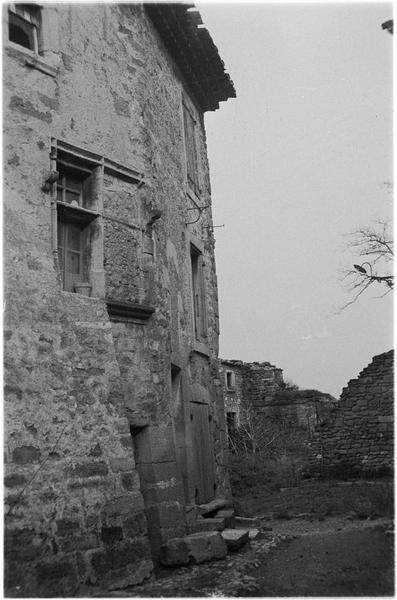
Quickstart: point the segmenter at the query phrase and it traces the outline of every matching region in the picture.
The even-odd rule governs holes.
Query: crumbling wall
[[[57,5],[42,7],[48,43],[41,62],[28,66],[26,52],[6,43],[4,67],[4,170],[5,324],[5,523],[6,585],[11,595],[73,595],[87,583],[110,589],[137,583],[152,572],[152,555],[170,534],[185,531],[185,504],[194,502],[195,490],[190,474],[194,468],[189,403],[197,400],[191,384],[200,383],[212,418],[217,494],[229,494],[225,460],[225,426],[217,360],[218,342],[218,310],[211,213],[208,208],[194,225],[186,196],[181,101],[183,89],[177,70],[141,5]],[[42,188],[50,170],[51,139],[62,140],[146,175],[142,186],[105,172],[103,180],[103,210],[99,227],[103,232],[103,264],[104,288],[97,298],[61,291],[54,247],[50,193]],[[205,259],[204,278],[206,289],[208,332],[206,344],[196,347],[192,330],[193,309],[191,293],[190,240],[198,240]],[[203,119],[196,106],[203,206],[211,204]],[[119,317],[107,311],[107,300],[149,305],[154,311],[144,319]],[[183,437],[174,430],[176,420],[184,425]],[[176,393],[172,386],[179,376],[181,388]],[[178,456],[186,455],[183,474]]]
[[[393,364],[394,353],[392,350],[375,357],[365,369],[343,389],[339,404],[330,417],[316,429],[311,446],[310,461],[311,469],[324,474],[338,473],[347,475],[364,472],[379,473],[391,472],[393,466]]]

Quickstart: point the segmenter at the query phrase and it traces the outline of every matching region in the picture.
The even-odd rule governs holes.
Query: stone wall
[[[261,363],[246,363],[236,360],[222,360],[220,364],[220,375],[222,383],[225,407],[225,412],[235,414],[237,425],[241,421],[244,406],[251,406],[255,410],[259,410],[272,401],[275,393],[281,388],[283,381],[282,370],[274,366],[267,362]]]
[[[263,428],[269,430],[269,439],[276,433],[276,441],[268,448],[268,452],[275,456],[288,455],[301,458],[306,455],[306,445],[311,439],[317,425],[323,422],[329,415],[337,403],[336,399],[329,395],[315,390],[302,390],[286,388],[283,381],[282,370],[267,362],[261,363],[245,363],[241,361],[228,361],[222,360],[220,370],[223,386],[224,399],[226,418],[229,428],[234,425],[239,426],[248,418],[247,411],[263,420]]]
[[[374,357],[372,361],[359,375],[356,379],[352,379],[343,390],[340,401],[330,417],[316,429],[311,446],[310,460],[311,470],[326,474],[336,473],[348,475],[363,472],[385,474],[393,469],[393,414],[393,350]]]
[[[5,397],[5,553],[7,561],[5,583],[9,595],[71,596],[90,584],[112,589],[137,583],[150,574],[161,543],[171,535],[185,532],[185,508],[196,501],[198,481],[191,404],[205,406],[211,423],[211,451],[215,476],[213,495],[230,495],[225,462],[226,437],[221,384],[218,375],[218,310],[211,208],[199,214],[186,186],[182,110],[182,96],[196,116],[198,159],[201,188],[200,205],[211,205],[203,115],[186,90],[178,70],[141,4],[59,4],[42,6],[42,50],[39,56],[5,38],[4,73],[4,167]],[[96,164],[98,212],[91,235],[90,297],[62,290],[56,236],[56,183],[45,185],[60,149],[68,146]],[[194,338],[190,246],[191,242],[203,253],[207,335],[200,343]]]

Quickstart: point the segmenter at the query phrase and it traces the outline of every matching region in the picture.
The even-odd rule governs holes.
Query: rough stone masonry
[[[366,473],[375,474],[390,474],[393,469],[394,404],[393,376],[394,350],[373,357],[372,362],[354,379],[344,388],[339,402],[327,419],[317,427],[311,444],[310,459],[311,469],[325,474],[338,472],[345,475]]]
[[[236,94],[207,30],[198,28],[200,15],[186,5],[61,4],[13,5],[5,9],[4,109],[5,387],[5,584],[8,596],[70,596],[91,585],[114,589],[139,582],[149,575],[165,539],[186,534],[186,510],[195,504],[230,495],[225,464],[225,427],[222,393],[218,373],[218,309],[210,189],[203,112],[217,109],[220,102]]]

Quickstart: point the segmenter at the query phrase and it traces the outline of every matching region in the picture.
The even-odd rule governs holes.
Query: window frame
[[[34,4],[26,4],[12,3],[8,5],[8,42],[16,47],[20,49],[23,48],[23,51],[27,51],[37,56],[39,55],[40,47],[41,25],[41,6]],[[25,24],[25,27],[31,27],[33,47],[29,47],[19,43],[10,39],[10,26],[13,18],[20,21]],[[32,14],[36,11],[36,15]]]
[[[226,370],[225,373],[225,381],[226,389],[230,391],[233,390],[235,390],[235,373],[231,370]],[[229,380],[228,376],[230,376],[230,383],[229,385]]]
[[[204,270],[204,261],[203,254],[199,248],[193,243],[191,241],[190,248],[191,282],[192,290],[193,328],[194,338],[196,342],[206,343],[208,336],[208,327],[207,316],[205,283]]]
[[[105,285],[98,285],[92,271],[103,271],[103,240],[101,214],[102,199],[101,193],[103,174],[103,159],[91,153],[67,145],[52,139],[51,160],[51,168],[58,175],[51,188],[53,215],[53,248],[62,291],[72,293],[81,293],[85,295],[98,296]],[[75,251],[69,247],[67,242],[68,236],[67,231],[80,231],[80,241],[79,258],[80,272],[74,277],[72,272],[67,270],[68,262],[68,254]],[[78,202],[73,203],[66,201],[66,191],[74,188],[65,185],[69,176],[81,181],[81,188],[79,193]],[[62,240],[57,239],[60,231],[66,232]],[[94,238],[100,246],[95,250]],[[80,292],[76,290],[76,285],[80,287]],[[60,199],[59,194],[60,188],[62,194]],[[89,187],[86,182],[91,182]]]

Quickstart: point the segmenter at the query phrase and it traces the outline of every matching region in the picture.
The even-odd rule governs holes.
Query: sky
[[[392,36],[380,26],[393,15],[391,3],[221,3],[195,3],[198,8],[234,83],[238,97],[221,104],[219,110],[205,115],[211,178],[214,226],[215,237],[220,310],[220,357],[251,362],[268,361],[284,370],[284,378],[304,388],[315,388],[339,397],[343,387],[371,362],[372,357],[392,348],[392,294],[382,297],[383,288],[375,288],[346,309],[338,310],[352,298],[342,280],[342,271],[358,260],[346,250],[350,233],[379,219],[391,217],[392,195],[388,183],[392,182]]]

